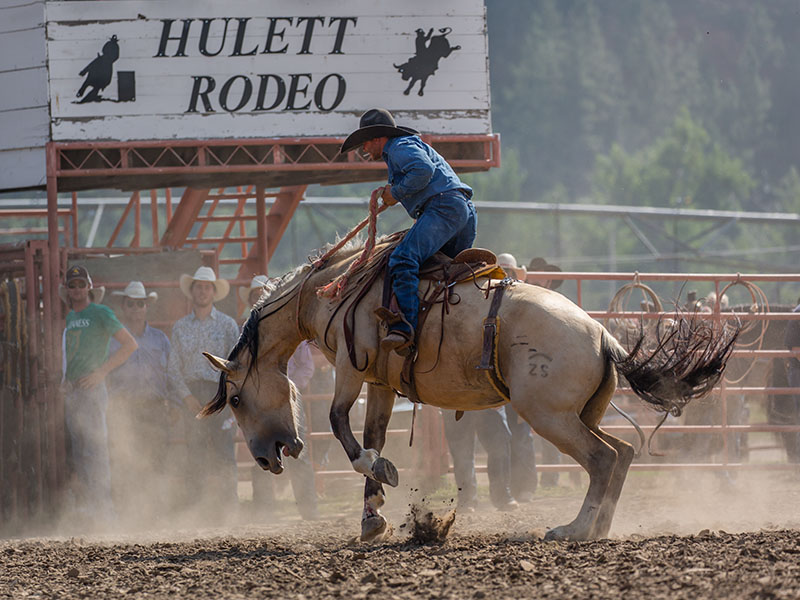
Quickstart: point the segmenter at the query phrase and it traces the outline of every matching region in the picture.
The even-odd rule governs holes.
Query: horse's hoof
[[[392,463],[383,457],[379,457],[372,465],[372,470],[374,478],[378,482],[386,484],[392,487],[396,487],[399,482],[399,477],[397,469]]]
[[[388,523],[384,517],[380,515],[376,515],[362,520],[361,527],[361,533],[360,540],[363,542],[369,542],[382,540],[387,535],[387,531],[390,531],[388,527]]]
[[[547,531],[544,537],[544,541],[565,541],[569,540],[569,536],[563,526],[560,526]]]
[[[547,531],[544,537],[544,541],[583,541],[590,539],[586,532],[582,532],[574,527],[566,526],[559,526]]]

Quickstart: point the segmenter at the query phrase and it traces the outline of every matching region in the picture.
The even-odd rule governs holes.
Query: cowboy
[[[563,270],[556,265],[550,264],[543,257],[534,257],[529,263],[526,270],[526,278],[528,272],[539,272],[543,271],[552,272],[560,272]],[[552,290],[556,290],[562,285],[563,281],[562,279],[537,280],[532,281],[532,284]]]
[[[214,516],[221,516],[222,506],[233,507],[237,506],[237,474],[234,450],[234,429],[230,420],[229,410],[201,420],[195,419],[195,415],[203,408],[203,401],[215,396],[218,380],[217,374],[201,353],[205,351],[217,355],[226,356],[238,340],[239,330],[234,319],[217,310],[214,304],[227,296],[230,288],[226,280],[218,279],[213,269],[201,265],[193,275],[182,274],[179,281],[181,292],[192,302],[192,312],[175,323],[172,330],[171,351],[168,366],[168,374],[172,388],[184,406],[183,421],[187,446],[190,486],[185,491],[189,501],[204,503]]]
[[[477,483],[475,469],[475,440],[476,436],[487,453],[487,471],[489,482],[489,493],[491,501],[497,510],[505,512],[516,510],[519,502],[511,495],[511,451],[512,435],[508,425],[505,407],[500,407],[465,412],[457,422],[453,411],[443,411],[445,436],[453,462],[454,477],[458,491],[458,509],[462,512],[474,512],[477,506]]]
[[[458,489],[458,506],[461,511],[474,512],[477,502],[477,491],[475,471],[475,434],[487,451],[487,468],[490,486],[490,498],[497,509],[503,511],[515,510],[520,502],[531,502],[536,486],[536,467],[533,437],[530,426],[520,418],[508,403],[505,407],[475,411],[463,414],[459,421],[445,414],[445,434],[453,461],[455,478]],[[497,255],[497,264],[502,267],[509,278],[525,281],[526,267],[518,267],[515,257],[507,252]]]
[[[169,396],[168,391],[167,367],[170,351],[170,341],[164,332],[149,325],[147,321],[148,308],[159,298],[155,291],[147,293],[141,281],[130,281],[124,290],[111,293],[120,301],[121,321],[137,342],[138,348],[125,362],[110,373],[108,379],[110,400],[109,423],[113,491],[116,504],[125,507],[131,517],[157,517],[163,513],[163,498],[165,493],[164,458],[168,448],[167,404]],[[114,351],[119,345],[113,338],[109,350]],[[146,479],[148,486],[141,485]]]
[[[561,462],[563,456],[559,450],[548,441],[543,438],[539,438],[539,445],[543,464],[557,464]],[[527,280],[527,272],[562,272],[561,268],[555,265],[549,263],[542,257],[533,257],[525,270]],[[553,487],[558,484],[559,474],[557,471],[546,471],[541,474],[540,479],[540,484],[544,487]],[[563,279],[551,279],[547,280],[535,279],[531,282],[534,285],[552,290],[558,289],[563,283]],[[580,474],[576,471],[571,471],[570,476],[572,483],[576,486],[580,484]],[[535,491],[536,486],[534,482],[533,487]]]
[[[264,291],[264,288],[269,286],[269,278],[265,275],[255,275],[248,286],[243,286],[238,289],[238,295],[245,307],[242,317],[247,318],[251,310],[260,298]]]
[[[137,342],[118,320],[111,309],[100,304],[105,292],[104,287],[94,287],[87,269],[82,266],[72,266],[66,273],[65,284],[59,286],[59,296],[71,309],[66,318],[66,326],[63,337],[64,397],[65,423],[69,437],[71,458],[75,477],[77,510],[94,523],[111,520],[114,516],[111,488],[106,413],[109,399],[104,379],[112,370],[124,363],[137,348]],[[113,337],[120,345],[114,353],[109,353],[109,342]]]
[[[370,109],[361,116],[359,129],[348,136],[341,148],[342,154],[361,147],[372,160],[382,159],[387,163],[389,184],[381,188],[381,197],[387,207],[400,202],[415,222],[391,254],[389,261],[389,274],[400,311],[400,319],[391,325],[388,333],[381,343],[382,349],[404,355],[409,353],[415,337],[419,307],[418,291],[420,266],[439,250],[452,258],[472,245],[476,236],[477,216],[472,200],[473,190],[461,181],[444,158],[418,137],[418,132],[407,127],[397,126],[391,114],[386,109]]]
[[[789,321],[786,327],[784,337],[784,343],[787,349],[796,354],[786,359],[786,370],[789,387],[800,388],[800,338],[800,320],[794,319]],[[795,463],[800,462],[800,432],[786,433],[784,437],[789,462]],[[800,394],[795,394],[790,397],[793,401],[791,412],[795,418],[800,417]],[[800,298],[797,306],[793,309],[793,313],[800,313]],[[792,424],[797,424],[797,420]]]
[[[497,256],[497,264],[506,272],[509,277],[518,281],[525,281],[527,273],[526,266],[518,266],[516,259],[511,253],[502,253]]]
[[[318,516],[315,475],[309,450],[304,450],[296,461],[289,462],[286,469],[289,474],[297,508],[302,518],[306,520],[315,520]],[[310,345],[308,341],[302,341],[290,358],[287,365],[287,375],[300,392],[305,392],[315,371],[315,367]],[[272,475],[259,467],[253,466],[253,505],[269,509],[276,503]],[[269,289],[270,281],[266,275],[256,275],[251,281],[249,287],[240,287],[238,292],[241,300],[249,307],[253,307],[263,294],[265,286]],[[308,449],[305,422],[306,411],[301,396],[297,396],[298,406],[297,414],[299,436]],[[323,403],[315,403],[324,410],[327,421],[327,411]]]

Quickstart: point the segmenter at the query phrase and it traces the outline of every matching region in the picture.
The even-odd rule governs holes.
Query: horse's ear
[[[218,357],[204,351],[203,354],[208,360],[215,369],[223,372],[229,375],[235,372],[234,362]]]

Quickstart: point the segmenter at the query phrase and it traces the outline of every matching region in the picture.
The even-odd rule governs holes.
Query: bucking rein
[[[486,300],[492,296],[488,314],[483,321],[483,339],[480,364],[474,368],[484,371],[493,389],[508,403],[510,399],[510,392],[501,372],[495,343],[499,334],[499,323],[497,316],[506,288],[516,283],[496,262],[496,257],[492,251],[478,248],[470,248],[462,252],[450,261],[427,268],[428,262],[420,266],[420,279],[437,280],[435,285],[420,302],[419,322],[411,349],[404,357],[401,380],[403,390],[394,390],[397,394],[407,397],[412,403],[413,407],[409,446],[413,444],[417,407],[421,402],[416,391],[414,376],[417,353],[415,349],[417,339],[431,308],[439,302],[442,306],[442,317],[449,312],[448,307],[451,303],[451,290],[458,283],[470,281],[485,293]],[[376,245],[378,215],[390,206],[377,202],[385,190],[382,185],[371,192],[369,203],[369,215],[325,253],[311,263],[313,267],[302,283],[301,288],[310,275],[322,266],[364,228],[368,226],[367,238],[361,255],[348,266],[347,270],[316,290],[317,297],[341,301],[351,276],[369,263]],[[403,236],[398,236],[394,243],[384,250],[382,259],[375,264],[357,296],[347,312],[352,314],[363,296],[380,274],[385,271],[388,256]],[[391,289],[391,280],[386,273],[382,305],[375,310],[375,314],[385,326],[400,318],[391,308],[395,303]],[[639,457],[646,446],[650,452],[643,430],[633,417],[619,407],[611,400],[610,405],[635,428],[640,442],[634,456]],[[354,368],[359,370],[352,335],[346,314],[344,329],[350,360]],[[482,288],[477,282],[478,278],[498,279],[498,283]],[[464,411],[457,410],[455,417],[458,422],[463,415]],[[455,265],[455,272],[449,271]]]

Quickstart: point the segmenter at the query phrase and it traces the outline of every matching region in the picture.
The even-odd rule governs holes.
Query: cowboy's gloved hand
[[[392,206],[397,204],[397,200],[392,196],[391,191],[391,185],[384,186],[380,196],[383,200],[386,206]]]

